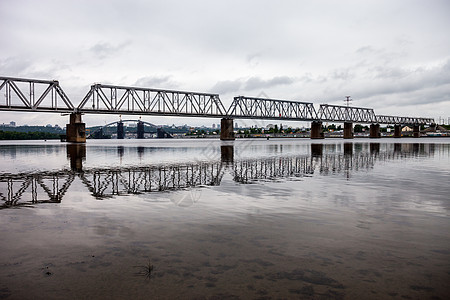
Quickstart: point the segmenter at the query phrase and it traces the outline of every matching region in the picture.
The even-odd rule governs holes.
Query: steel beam
[[[267,119],[278,120],[367,123],[412,125],[417,124],[421,125],[435,123],[433,118],[423,118],[375,115],[373,109],[356,107],[322,104],[317,114],[312,103],[273,99],[256,98],[241,96],[235,97],[228,111],[224,107],[218,94],[203,93],[135,87],[98,84],[94,84],[76,109],[56,80],[45,80],[5,77],[0,77],[0,91],[4,96],[4,100],[0,99],[0,110],[12,111],[84,113],[128,114],[174,116],[202,117],[240,119]]]
[[[56,80],[42,80],[7,77],[0,77],[0,91],[4,96],[3,100],[0,100],[0,110],[15,111],[29,111],[34,112],[38,111],[45,112],[74,112],[74,106]]]
[[[193,117],[225,117],[226,111],[220,99],[218,94],[201,93],[170,90],[165,90],[136,87],[94,84],[77,108],[78,111],[85,113],[137,114],[142,115],[192,116]]]
[[[378,115],[376,116],[377,120],[376,123],[385,124],[390,124],[411,125],[418,124],[420,125],[431,124],[435,123],[433,118],[411,117],[390,116],[384,115]]]
[[[322,121],[335,122],[372,123],[376,122],[376,116],[372,108],[367,108],[355,107],[323,104],[321,104],[319,110],[318,114],[318,118]]]
[[[317,120],[317,115],[314,107],[312,103],[300,102],[284,100],[259,98],[247,97],[243,96],[235,97],[227,112],[228,118],[239,119],[263,119],[282,120],[305,121],[310,121]]]

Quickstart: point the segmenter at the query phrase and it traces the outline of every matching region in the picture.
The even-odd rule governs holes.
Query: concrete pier
[[[320,121],[313,121],[311,124],[311,139],[324,139],[324,134],[322,128],[322,122]]]
[[[117,139],[124,139],[124,125],[122,121],[121,121],[117,123]]]
[[[346,139],[352,139],[354,138],[353,127],[353,123],[349,122],[344,122],[344,129],[343,138]]]
[[[86,138],[85,123],[82,122],[81,113],[71,113],[70,116],[70,123],[66,125],[66,138],[67,142],[81,143],[85,143],[86,142]]]
[[[413,127],[413,137],[415,138],[419,138],[420,136],[420,125],[418,124],[414,124]]]
[[[369,137],[372,138],[381,138],[380,127],[380,125],[378,124],[371,124],[370,127],[370,132]]]
[[[394,138],[401,138],[401,129],[402,129],[401,125],[397,124],[395,124],[394,127]]]
[[[144,139],[144,123],[141,121],[140,120],[137,124],[137,139]]]
[[[226,118],[222,118],[224,119],[221,119],[221,126],[220,139],[223,140],[235,140],[234,130],[233,123],[233,119]]]

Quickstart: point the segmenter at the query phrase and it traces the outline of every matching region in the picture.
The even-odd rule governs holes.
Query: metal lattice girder
[[[377,122],[381,124],[417,124],[421,125],[428,124],[434,124],[435,122],[433,118],[423,118],[407,117],[391,116],[381,115],[377,115]]]
[[[321,104],[318,115],[318,119],[325,121],[349,122],[372,123],[377,122],[377,118],[372,108],[365,108],[345,106],[331,105],[325,104]]]
[[[69,99],[60,86],[58,81],[41,80],[17,78],[5,77],[0,77],[0,92],[4,97],[0,97],[0,110],[29,111],[60,112],[74,112],[74,107]],[[62,100],[62,107],[59,103],[59,99]]]
[[[220,99],[218,94],[214,94],[155,89],[135,87],[117,86],[112,85],[94,84],[77,108],[79,112],[92,113],[109,113],[138,114],[181,116],[222,117],[227,113]]]
[[[247,97],[243,96],[235,97],[227,113],[229,118],[256,119],[275,119],[308,121],[317,119],[317,115],[314,107],[312,103],[298,102],[294,101],[271,99]]]

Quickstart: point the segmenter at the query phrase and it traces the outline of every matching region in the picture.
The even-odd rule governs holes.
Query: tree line
[[[48,132],[24,132],[6,131],[0,130],[0,140],[35,140],[56,139],[60,139],[60,134]]]

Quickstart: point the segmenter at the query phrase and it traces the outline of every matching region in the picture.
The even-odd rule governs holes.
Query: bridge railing
[[[233,118],[258,119],[274,119],[293,120],[308,121],[317,119],[317,115],[313,103],[300,102],[284,100],[259,98],[240,96],[235,97],[227,113],[228,117]]]
[[[90,90],[76,109],[80,112],[90,113],[107,113],[140,114],[152,114],[176,116],[194,116],[209,117],[214,116],[218,117],[226,115],[226,111],[220,99],[218,94],[201,93],[170,90],[163,90],[147,88],[95,84],[91,86]]]
[[[4,96],[3,100],[0,100],[0,110],[27,111],[62,112],[73,112],[74,106],[60,86],[58,81],[42,80],[18,78],[6,77],[0,77],[0,91]]]

